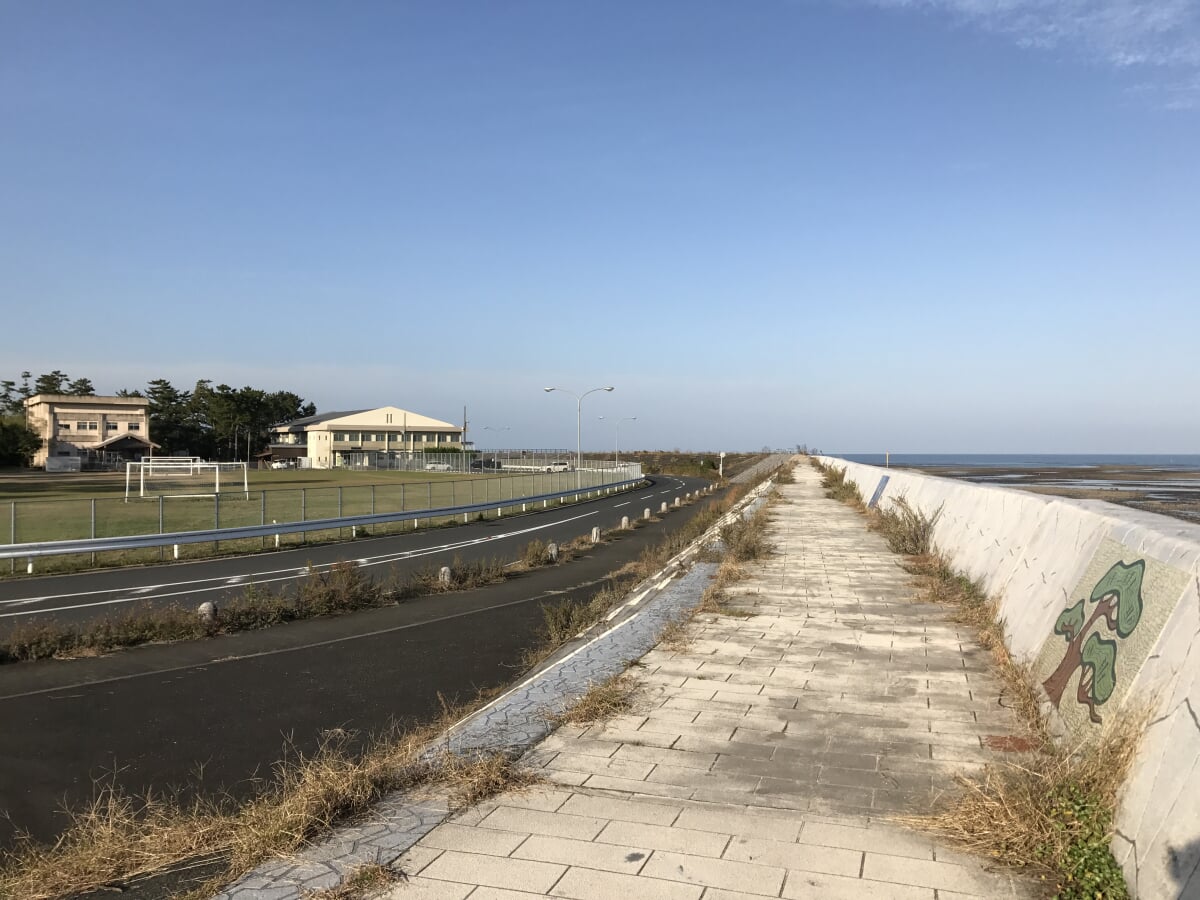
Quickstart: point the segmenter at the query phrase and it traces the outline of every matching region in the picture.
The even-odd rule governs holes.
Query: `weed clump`
[[[551,717],[550,721],[556,726],[568,723],[579,724],[588,724],[608,719],[616,715],[622,714],[632,709],[634,695],[638,686],[636,680],[626,671],[600,682],[591,684],[586,692],[574,703],[561,713]]]
[[[941,505],[930,517],[913,507],[904,496],[891,499],[887,508],[876,510],[869,520],[871,527],[882,533],[892,551],[907,556],[923,556],[931,553],[933,549],[932,534],[942,511]]]
[[[930,831],[997,862],[1042,873],[1060,900],[1119,900],[1128,896],[1124,877],[1110,850],[1116,795],[1129,770],[1146,717],[1133,715],[1118,720],[1099,735],[1074,746],[1046,747],[1011,763],[989,766],[979,777],[958,777],[963,792],[931,815],[906,817],[901,821]]]
[[[846,480],[846,469],[823,465],[814,460],[813,464],[822,472],[822,485],[826,490],[826,497],[860,508],[864,505],[859,487],[853,482]]]

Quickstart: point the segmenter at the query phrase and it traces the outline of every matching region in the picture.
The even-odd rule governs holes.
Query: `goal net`
[[[138,462],[128,462],[126,466],[126,480],[125,499],[166,496],[189,497],[202,497],[225,493],[239,493],[248,497],[248,465],[244,462],[207,462],[192,457],[159,457]]]

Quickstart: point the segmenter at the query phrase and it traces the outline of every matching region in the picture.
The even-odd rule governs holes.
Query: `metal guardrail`
[[[575,495],[590,495],[631,488],[645,481],[640,477],[610,484],[572,489],[508,500],[499,500],[462,506],[394,512],[185,532],[134,535],[99,538],[0,545],[0,559],[28,559],[59,555],[106,552],[254,538],[436,518],[444,518],[547,502]]]

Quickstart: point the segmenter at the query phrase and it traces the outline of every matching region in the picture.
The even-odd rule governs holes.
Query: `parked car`
[[[292,464],[287,460],[273,460],[270,464],[270,469],[283,469],[290,468]]]
[[[554,472],[565,472],[569,471],[571,467],[569,463],[562,461],[555,461],[550,463],[545,467],[544,471],[549,473]]]
[[[447,472],[452,470],[452,465],[445,463],[427,463],[424,467],[426,471],[445,471]]]

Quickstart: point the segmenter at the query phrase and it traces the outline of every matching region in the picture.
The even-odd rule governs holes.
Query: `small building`
[[[158,447],[150,441],[149,400],[139,397],[91,396],[36,394],[25,400],[27,426],[42,439],[42,446],[33,457],[33,465],[52,470],[77,470],[81,468],[116,468],[126,461],[134,461],[151,454]]]
[[[365,454],[386,458],[432,450],[462,450],[462,427],[393,406],[379,408],[328,412],[272,426],[270,448],[259,457],[274,464],[281,462],[316,468],[337,468],[347,466]]]

